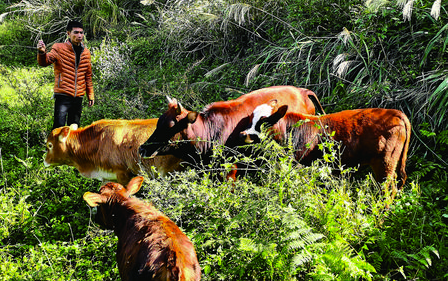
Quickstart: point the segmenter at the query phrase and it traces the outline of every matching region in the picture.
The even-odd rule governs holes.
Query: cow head
[[[187,110],[175,99],[167,98],[169,103],[168,106],[168,110],[163,114],[162,114],[158,120],[156,129],[147,141],[139,148],[139,152],[142,157],[153,157],[157,155],[164,155],[171,154],[171,151],[180,144],[175,141],[182,140],[185,136],[185,131],[189,125],[196,121],[198,114],[197,112]]]
[[[139,191],[143,182],[144,178],[140,176],[132,178],[125,189],[121,184],[110,182],[101,187],[99,193],[86,192],[83,196],[83,198],[89,206],[94,207],[98,207],[98,212],[97,212],[95,220],[99,225],[108,229],[113,229],[116,222],[116,217],[114,217],[119,215],[114,213],[114,208],[115,204],[121,204],[127,200],[131,196]]]
[[[260,105],[254,109],[252,116],[252,120],[251,124],[247,130],[240,132],[240,139],[248,144],[255,142],[259,142],[260,138],[259,137],[261,130],[262,125],[267,127],[271,127],[277,123],[280,119],[284,117],[288,109],[288,105],[278,106],[277,100],[271,100],[269,103]]]
[[[48,135],[46,143],[46,156],[43,164],[47,167],[51,166],[64,165],[68,165],[72,164],[72,160],[70,158],[68,154],[67,147],[67,140],[69,136],[72,131],[77,129],[77,125],[75,124],[73,125],[56,128]]]

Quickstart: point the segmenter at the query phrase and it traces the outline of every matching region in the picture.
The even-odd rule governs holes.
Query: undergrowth
[[[447,12],[443,6],[433,9],[439,1],[260,1],[204,1],[74,1],[86,4],[70,9],[73,1],[64,1],[41,12],[46,3],[40,0],[26,1],[12,0],[0,5],[0,56],[3,64],[0,69],[0,278],[6,280],[119,280],[115,259],[116,239],[112,232],[100,230],[91,220],[91,210],[82,199],[83,192],[99,190],[100,182],[83,178],[74,168],[64,167],[45,169],[42,163],[45,138],[51,128],[53,75],[51,67],[37,69],[35,41],[41,38],[50,45],[64,39],[65,22],[79,12],[86,26],[86,43],[93,55],[94,79],[96,102],[93,108],[85,107],[81,121],[83,126],[102,118],[140,118],[157,117],[165,107],[165,94],[178,98],[184,106],[198,110],[210,102],[229,99],[262,87],[284,84],[306,87],[316,92],[328,112],[357,107],[384,107],[402,109],[414,124],[407,164],[408,181],[389,208],[381,190],[368,173],[344,168],[338,164],[337,147],[327,141],[325,157],[306,168],[292,160],[291,149],[266,140],[259,150],[232,150],[216,147],[212,163],[164,178],[148,179],[138,197],[152,202],[176,222],[194,242],[203,272],[203,280],[446,280],[448,264],[447,236],[448,232],[448,176],[445,156],[448,146],[446,125],[447,53]],[[235,161],[241,163],[243,175],[237,182],[220,181]],[[403,5],[414,4],[404,17]],[[332,173],[339,169],[339,177]]]

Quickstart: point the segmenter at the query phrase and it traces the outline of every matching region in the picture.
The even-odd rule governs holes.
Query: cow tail
[[[326,114],[319,100],[315,94],[314,93],[312,94],[308,94],[308,96],[316,108],[324,115]]]
[[[398,189],[401,189],[404,185],[407,178],[407,175],[405,169],[410,140],[411,134],[411,125],[409,119],[403,114],[404,116],[403,121],[405,125],[406,133],[406,139],[400,157],[398,165],[397,177],[398,181]]]

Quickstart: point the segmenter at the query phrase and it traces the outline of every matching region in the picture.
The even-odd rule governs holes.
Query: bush
[[[5,68],[0,65],[0,70],[2,77],[0,80],[0,89],[5,95],[5,99],[0,100],[0,113],[4,116],[0,121],[0,144],[4,152],[11,153],[19,158],[24,159],[30,156],[30,154],[43,149],[37,147],[43,144],[46,137],[51,127],[52,120],[51,119],[53,108],[51,99],[52,93],[45,80],[48,72],[33,68],[16,69],[12,68]]]
[[[37,52],[31,33],[26,28],[26,24],[17,19],[12,19],[14,20],[0,22],[0,60],[3,65],[16,66],[22,65],[29,66],[35,64],[36,60]]]
[[[69,279],[78,280],[119,280],[118,270],[115,262],[113,258],[116,255],[114,251],[117,240],[113,236],[105,235],[101,233],[92,232],[90,236],[70,242],[43,242],[33,246],[8,246],[0,250],[0,269],[2,273],[2,277],[6,280],[65,280]]]
[[[282,152],[276,143],[263,143],[260,158],[265,165],[257,168],[263,174],[258,185],[247,178],[237,182],[223,182],[216,179],[216,174],[225,173],[229,158],[223,162],[220,150],[215,152],[216,161],[204,167],[199,165],[196,170],[175,174],[171,179],[149,180],[148,186],[141,195],[151,201],[183,228],[195,244],[204,274],[204,280],[298,280],[314,279],[319,280],[325,276],[340,276],[336,280],[345,280],[350,277],[372,279],[375,269],[363,257],[350,249],[350,245],[361,243],[368,233],[378,225],[385,202],[377,197],[377,193],[372,193],[373,186],[370,180],[361,184],[355,194],[351,183],[348,179],[339,179],[331,175],[331,167],[319,164],[306,168],[297,166],[290,154]],[[248,161],[246,157],[235,155],[233,161]],[[257,161],[249,161],[251,168],[261,162]]]

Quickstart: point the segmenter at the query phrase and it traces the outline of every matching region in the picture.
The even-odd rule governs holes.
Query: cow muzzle
[[[254,140],[251,136],[251,135],[244,131],[239,133],[241,134],[239,135],[240,139],[241,140],[245,142],[243,143],[250,144],[254,142]]]
[[[156,149],[151,155],[148,149],[144,146],[140,146],[138,150],[141,157],[144,158],[151,158],[155,157],[158,153],[158,152]]]

